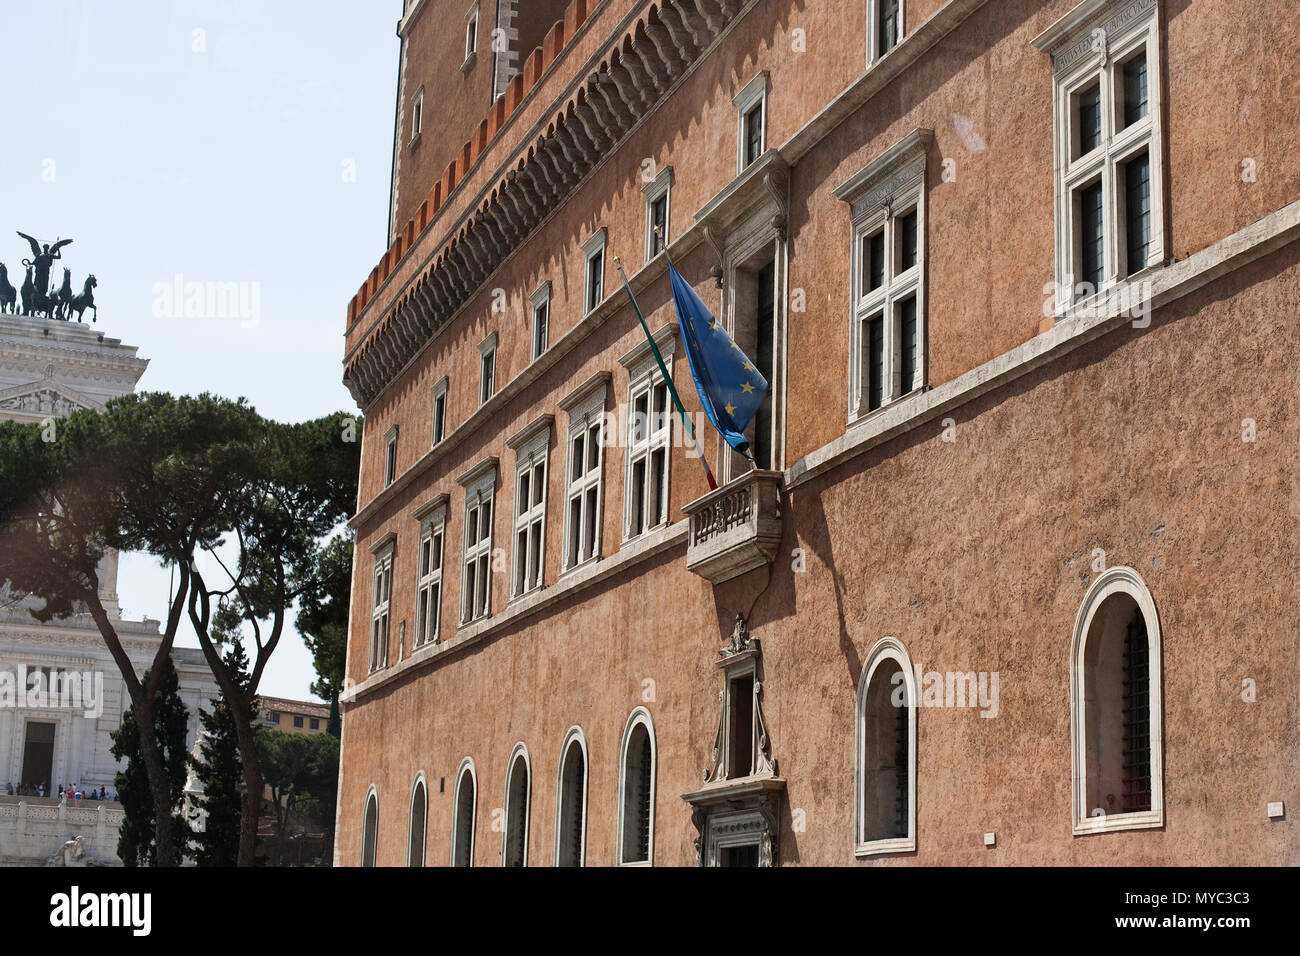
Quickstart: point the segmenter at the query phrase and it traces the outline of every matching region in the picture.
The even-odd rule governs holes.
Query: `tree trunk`
[[[155,866],[177,867],[181,862],[171,804],[171,790],[157,737],[152,696],[148,687],[141,684],[108,616],[100,601],[96,587],[87,595],[86,602],[105,642],[118,667],[129,694],[136,720],[141,756],[154,805],[155,825]],[[170,653],[171,642],[165,635],[163,644],[155,658],[153,676],[157,677],[159,662],[164,657],[163,646]]]
[[[235,717],[238,741],[245,782],[244,800],[240,823],[238,866],[255,866],[256,840],[264,786],[264,778],[260,767],[251,720],[247,719],[248,705],[241,698]]]

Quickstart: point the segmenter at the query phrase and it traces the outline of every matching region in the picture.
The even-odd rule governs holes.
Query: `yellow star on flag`
[[[754,387],[751,383],[747,382],[741,386],[743,391],[747,394],[754,392]]]
[[[728,402],[725,407],[725,409],[728,415],[734,414],[735,410],[735,406]]]

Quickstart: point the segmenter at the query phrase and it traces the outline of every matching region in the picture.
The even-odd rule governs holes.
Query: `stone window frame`
[[[1093,581],[1082,600],[1072,629],[1070,656],[1070,710],[1072,834],[1076,836],[1164,827],[1163,760],[1162,639],[1158,612],[1149,588],[1135,569],[1123,565],[1106,569]],[[1088,806],[1086,666],[1087,643],[1096,613],[1107,599],[1119,593],[1131,597],[1144,616],[1148,639],[1148,670],[1151,806],[1150,810],[1095,816],[1090,816]]]
[[[498,333],[492,332],[479,345],[480,358],[479,407],[485,404],[496,394],[497,360]]]
[[[462,761],[456,773],[456,783],[453,790],[452,829],[450,844],[450,866],[457,867],[458,846],[457,842],[460,820],[461,788],[468,772],[470,785],[474,789],[471,805],[471,817],[468,828],[469,838],[469,847],[467,855],[468,866],[473,867],[477,819],[477,799],[479,791],[476,770],[473,759],[467,756]]]
[[[384,483],[385,489],[395,481],[398,474],[397,451],[397,445],[399,430],[397,425],[393,425],[385,432]]]
[[[369,673],[374,673],[387,666],[391,627],[391,604],[393,573],[396,549],[396,535],[387,534],[371,548],[374,562],[372,573],[372,608],[370,628],[370,642]]]
[[[449,380],[447,376],[443,376],[434,385],[432,390],[431,423],[431,447],[437,446],[447,437],[447,418],[449,387]],[[439,415],[439,404],[441,400],[441,415]]]
[[[575,746],[579,747],[583,762],[581,789],[580,848],[576,866],[581,867],[586,865],[586,855],[590,766],[589,751],[585,735],[579,725],[575,725],[567,731],[562,742],[557,773],[554,865],[558,867],[561,863],[561,839],[563,832],[563,816],[567,809],[564,800],[564,778],[571,747]]]
[[[583,315],[591,314],[605,299],[604,286],[608,263],[606,254],[608,234],[606,228],[602,226],[580,245],[583,255]],[[600,278],[599,289],[593,286],[591,272],[591,261],[598,256],[600,257]],[[596,297],[593,301],[593,293]]]
[[[917,128],[836,189],[834,194],[851,206],[850,275],[851,279],[847,410],[850,425],[880,412],[894,402],[926,387],[928,379],[926,342],[928,329],[926,297],[927,277],[927,155],[933,142],[933,130]],[[885,396],[879,408],[870,409],[867,323],[878,315],[884,315]],[[897,306],[916,296],[916,361],[910,389],[901,380]],[[886,278],[878,290],[865,290],[862,248],[864,240],[884,229]],[[898,222],[914,209],[917,214],[917,239],[916,264],[905,270],[898,270],[896,239]]]
[[[855,751],[854,853],[857,858],[915,851],[917,836],[917,720],[919,704],[916,674],[903,642],[895,637],[884,637],[875,644],[868,653],[861,670],[856,694],[855,715]],[[876,669],[885,661],[895,661],[903,674],[909,707],[908,722],[908,833],[906,837],[866,841],[864,752],[867,693]]]
[[[566,458],[562,561],[562,574],[600,558],[603,526],[605,449],[607,420],[605,411],[611,377],[608,372],[598,372],[559,402],[559,407],[567,412],[569,421],[566,433]],[[582,436],[584,466],[582,474],[575,478],[575,441]],[[570,547],[574,532],[572,511],[575,498],[579,500],[578,546],[576,553]],[[594,432],[596,436],[596,461],[594,467],[589,465]],[[590,514],[587,507],[588,494],[595,490],[595,503]],[[589,554],[585,553],[587,540],[594,542]],[[584,534],[591,527],[591,536]]]
[[[906,36],[906,0],[898,0],[897,31],[893,44],[886,50],[880,50],[880,17],[882,0],[867,0],[867,65],[871,66],[894,49],[898,47]]]
[[[428,785],[425,773],[422,769],[417,774],[412,785],[408,809],[408,844],[407,867],[423,867],[427,856],[428,818]],[[423,830],[420,848],[420,863],[413,862],[412,850],[414,846],[414,817],[416,790],[423,788],[424,807]]]
[[[645,262],[649,263],[658,255],[666,250],[671,240],[671,195],[674,182],[674,168],[669,164],[654,179],[643,185],[642,190],[645,197]],[[654,234],[654,207],[660,199],[664,199],[665,205],[662,245],[656,250],[656,238]]]
[[[379,822],[377,788],[372,783],[367,792],[363,805],[361,852],[361,867],[372,867],[376,866]],[[374,831],[372,836],[367,833],[369,828],[367,821],[373,801],[374,809]]]
[[[633,709],[626,722],[620,746],[618,789],[618,812],[616,838],[616,865],[624,867],[653,866],[654,854],[658,762],[657,753],[657,743],[652,716],[643,705]],[[628,748],[633,733],[638,726],[644,726],[649,737],[651,760],[647,860],[624,861],[624,837],[627,809],[627,790]]]
[[[737,111],[737,174],[741,173],[760,158],[767,148],[769,125],[768,95],[769,71],[761,70],[732,98]],[[748,116],[757,106],[761,112],[761,142],[757,155],[747,161],[746,156],[747,137],[746,122]]]
[[[1111,289],[1164,264],[1167,246],[1164,200],[1163,88],[1160,66],[1159,0],[1086,0],[1034,40],[1035,47],[1051,55],[1053,66],[1053,103],[1055,250],[1056,287],[1052,298],[1057,317],[1083,302],[1098,301]],[[1130,271],[1123,234],[1126,221],[1123,192],[1124,166],[1143,152],[1147,153],[1150,179],[1150,235],[1146,265]],[[1103,249],[1102,288],[1082,289],[1079,193],[1099,181],[1102,187]],[[1117,129],[1117,116],[1123,105],[1123,66],[1142,50],[1146,54],[1148,103],[1146,116],[1122,129]],[[1077,138],[1077,96],[1095,83],[1100,85],[1101,144],[1082,157],[1074,157]]]
[[[623,540],[627,542],[672,522],[670,499],[671,486],[672,436],[675,413],[672,398],[648,342],[641,342],[622,357],[619,362],[628,372],[627,430],[624,436],[625,444]],[[662,449],[664,462],[662,484],[663,518],[651,521],[648,512],[650,505],[649,494],[653,455]],[[644,510],[646,514],[646,526],[634,530],[632,526],[636,496],[632,486],[636,465],[642,461],[646,463]],[[675,323],[669,323],[653,335],[669,377],[673,374],[673,358],[677,339]],[[647,414],[644,438],[637,432],[638,420],[635,411],[637,400],[643,396],[646,400]],[[662,417],[656,419],[654,405],[655,389],[664,385]]]
[[[462,71],[468,71],[472,66],[476,58],[478,38],[479,4],[476,2],[470,7],[465,16],[465,56],[461,66]]]
[[[414,514],[420,526],[416,556],[416,597],[414,609],[415,629],[414,645],[416,648],[440,641],[441,607],[444,596],[443,580],[445,567],[448,495],[442,494]],[[433,602],[433,623],[432,634],[425,634],[425,617],[420,613],[421,599],[425,592],[436,588],[437,598]],[[426,572],[422,566],[424,550],[427,541],[430,547],[431,566]]]
[[[526,744],[520,740],[513,747],[506,765],[505,792],[503,804],[501,854],[501,867],[507,866],[507,853],[511,836],[511,787],[517,761],[522,759],[526,776],[526,804],[523,810],[521,839],[522,851],[522,867],[527,867],[528,861],[530,822],[532,808],[532,773],[530,757]]]
[[[549,344],[550,314],[550,305],[552,297],[552,283],[547,279],[530,296],[530,353],[531,361],[535,361],[543,355]],[[539,329],[538,314],[539,310],[545,310],[544,324]]]
[[[544,413],[506,442],[515,452],[513,498],[512,547],[515,551],[511,565],[511,596],[512,600],[533,592],[544,586],[545,574],[547,520],[549,498],[549,455],[553,417]],[[525,533],[527,542],[523,556],[525,578],[533,565],[532,528],[539,525],[536,556],[537,580],[529,582],[521,579],[520,569],[519,538],[521,532]],[[529,502],[525,503],[520,500],[520,481],[526,473],[529,477]],[[541,473],[541,501],[534,500],[539,468]]]
[[[421,139],[422,129],[424,95],[425,91],[423,84],[416,92],[412,105],[412,121],[411,134],[408,146],[412,151],[417,147]]]
[[[460,623],[467,624],[490,617],[492,613],[492,554],[496,519],[495,498],[497,474],[497,459],[489,456],[457,480],[465,489],[464,519],[462,530],[462,545],[460,611]],[[484,597],[482,608],[475,614],[475,592],[482,582]],[[475,567],[473,588],[468,586],[471,564]],[[474,524],[476,537],[471,543],[470,534],[471,520]],[[482,525],[485,506],[487,510],[487,526],[485,532]]]

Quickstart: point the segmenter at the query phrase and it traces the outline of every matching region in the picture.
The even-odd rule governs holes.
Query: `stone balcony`
[[[704,577],[716,585],[773,561],[782,536],[781,501],[780,497],[783,475],[782,471],[752,470],[682,508],[690,521],[687,554],[687,569]]]

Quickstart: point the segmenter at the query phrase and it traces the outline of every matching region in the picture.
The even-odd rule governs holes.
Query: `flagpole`
[[[649,343],[652,352],[668,390],[681,418],[685,432],[699,453],[699,459],[704,470],[710,491],[716,490],[718,486],[715,478],[707,462],[704,451],[698,440],[695,432],[678,394],[658,348],[641,312],[621,263],[621,259],[615,255],[613,261],[621,276],[624,289]]]

